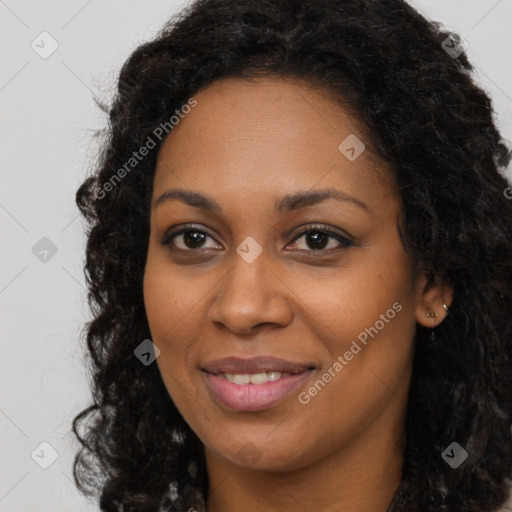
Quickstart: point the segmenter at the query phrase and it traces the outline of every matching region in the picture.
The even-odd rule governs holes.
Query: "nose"
[[[293,318],[293,310],[291,304],[291,298],[293,294],[282,278],[277,275],[278,271],[262,253],[255,261],[248,263],[237,254],[234,255],[234,261],[232,267],[221,281],[219,292],[209,310],[208,314],[210,321],[220,328],[227,329],[232,332],[241,335],[251,334],[264,325],[271,325],[275,327],[284,327],[290,324]]]

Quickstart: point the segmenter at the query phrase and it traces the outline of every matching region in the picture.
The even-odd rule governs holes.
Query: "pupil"
[[[325,234],[317,232],[315,233],[311,233],[307,235],[307,237],[308,243],[311,239],[312,240],[314,245],[313,249],[321,249],[325,247],[326,246],[326,242],[328,238]],[[319,240],[320,238],[320,242],[319,244]]]
[[[196,248],[194,244],[199,243],[199,244],[204,241],[204,236],[206,236],[202,233],[191,231],[189,231],[185,233],[184,240],[186,245],[190,247],[189,242],[192,244],[192,248]],[[191,236],[192,233],[195,236]]]

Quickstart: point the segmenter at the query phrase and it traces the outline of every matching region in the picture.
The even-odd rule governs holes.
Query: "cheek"
[[[195,284],[200,278],[182,271],[178,272],[165,255],[165,251],[153,248],[150,243],[144,275],[143,288],[145,308],[151,332],[155,342],[168,343],[169,339],[180,339],[173,335],[181,331],[199,307],[204,294],[204,288]]]
[[[406,378],[411,367],[413,343],[416,325],[415,318],[414,285],[411,264],[398,239],[382,245],[382,251],[370,251],[352,268],[341,276],[338,284],[330,289],[330,301],[325,298],[318,300],[322,307],[324,321],[337,336],[329,336],[328,349],[332,361],[337,361],[340,355],[343,359],[343,370],[338,373],[344,376],[337,381],[342,387],[344,378],[355,401],[371,401],[373,395],[382,393],[382,387],[389,386],[393,388]]]
[[[300,432],[296,433],[300,442],[311,447],[313,453],[329,452],[332,443],[341,445],[356,437],[383,415],[392,418],[406,401],[412,368],[415,326],[414,307],[409,289],[409,282],[400,273],[394,274],[390,271],[379,279],[379,272],[376,267],[374,272],[366,272],[359,276],[355,271],[343,281],[343,287],[330,292],[329,296],[317,297],[315,332],[322,340],[324,353],[322,370],[300,397],[300,415],[308,419],[308,432],[315,431],[323,433],[315,440],[311,440]]]
[[[320,418],[323,407],[329,408],[329,403],[335,403],[342,395],[346,403],[339,410],[345,412],[350,409],[362,411],[365,407],[374,408],[384,400],[388,389],[396,389],[407,381],[411,367],[416,323],[415,318],[414,286],[410,262],[399,241],[395,240],[382,245],[382,251],[363,249],[349,266],[340,270],[333,280],[327,276],[302,282],[303,289],[296,294],[307,298],[304,318],[310,318],[308,327],[322,343],[324,355],[322,359],[327,391],[320,383],[321,394],[314,389],[306,390],[304,401],[316,402],[317,412]]]
[[[196,323],[194,316],[194,308],[200,301],[200,297],[194,293],[195,288],[191,286],[184,287],[178,280],[169,263],[153,253],[150,248],[148,255],[144,276],[143,287],[144,301],[147,319],[153,343],[159,348],[160,354],[156,361],[168,390],[173,396],[186,377],[187,360],[190,354],[188,347],[188,341]],[[187,293],[183,293],[184,288]]]
[[[144,297],[148,322],[153,342],[159,349],[160,353],[156,361],[161,376],[168,393],[184,418],[190,415],[189,404],[196,402],[199,395],[196,382],[191,379],[191,366],[189,362],[192,354],[190,341],[193,337],[194,327],[197,323],[194,315],[193,302],[189,301],[191,294],[176,295],[176,281],[170,277],[166,277],[167,271],[161,274],[149,264],[144,281]]]

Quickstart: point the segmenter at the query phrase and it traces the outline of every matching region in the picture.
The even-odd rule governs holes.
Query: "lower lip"
[[[292,375],[262,384],[244,384],[240,385],[232,383],[223,377],[203,371],[209,388],[217,399],[225,406],[231,409],[239,411],[254,411],[266,409],[282,401],[300,387],[311,374],[314,370],[309,370],[302,373]]]

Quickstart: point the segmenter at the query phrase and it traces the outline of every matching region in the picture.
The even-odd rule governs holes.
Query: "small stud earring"
[[[445,311],[448,311],[448,306],[445,304],[443,304],[443,307]]]

